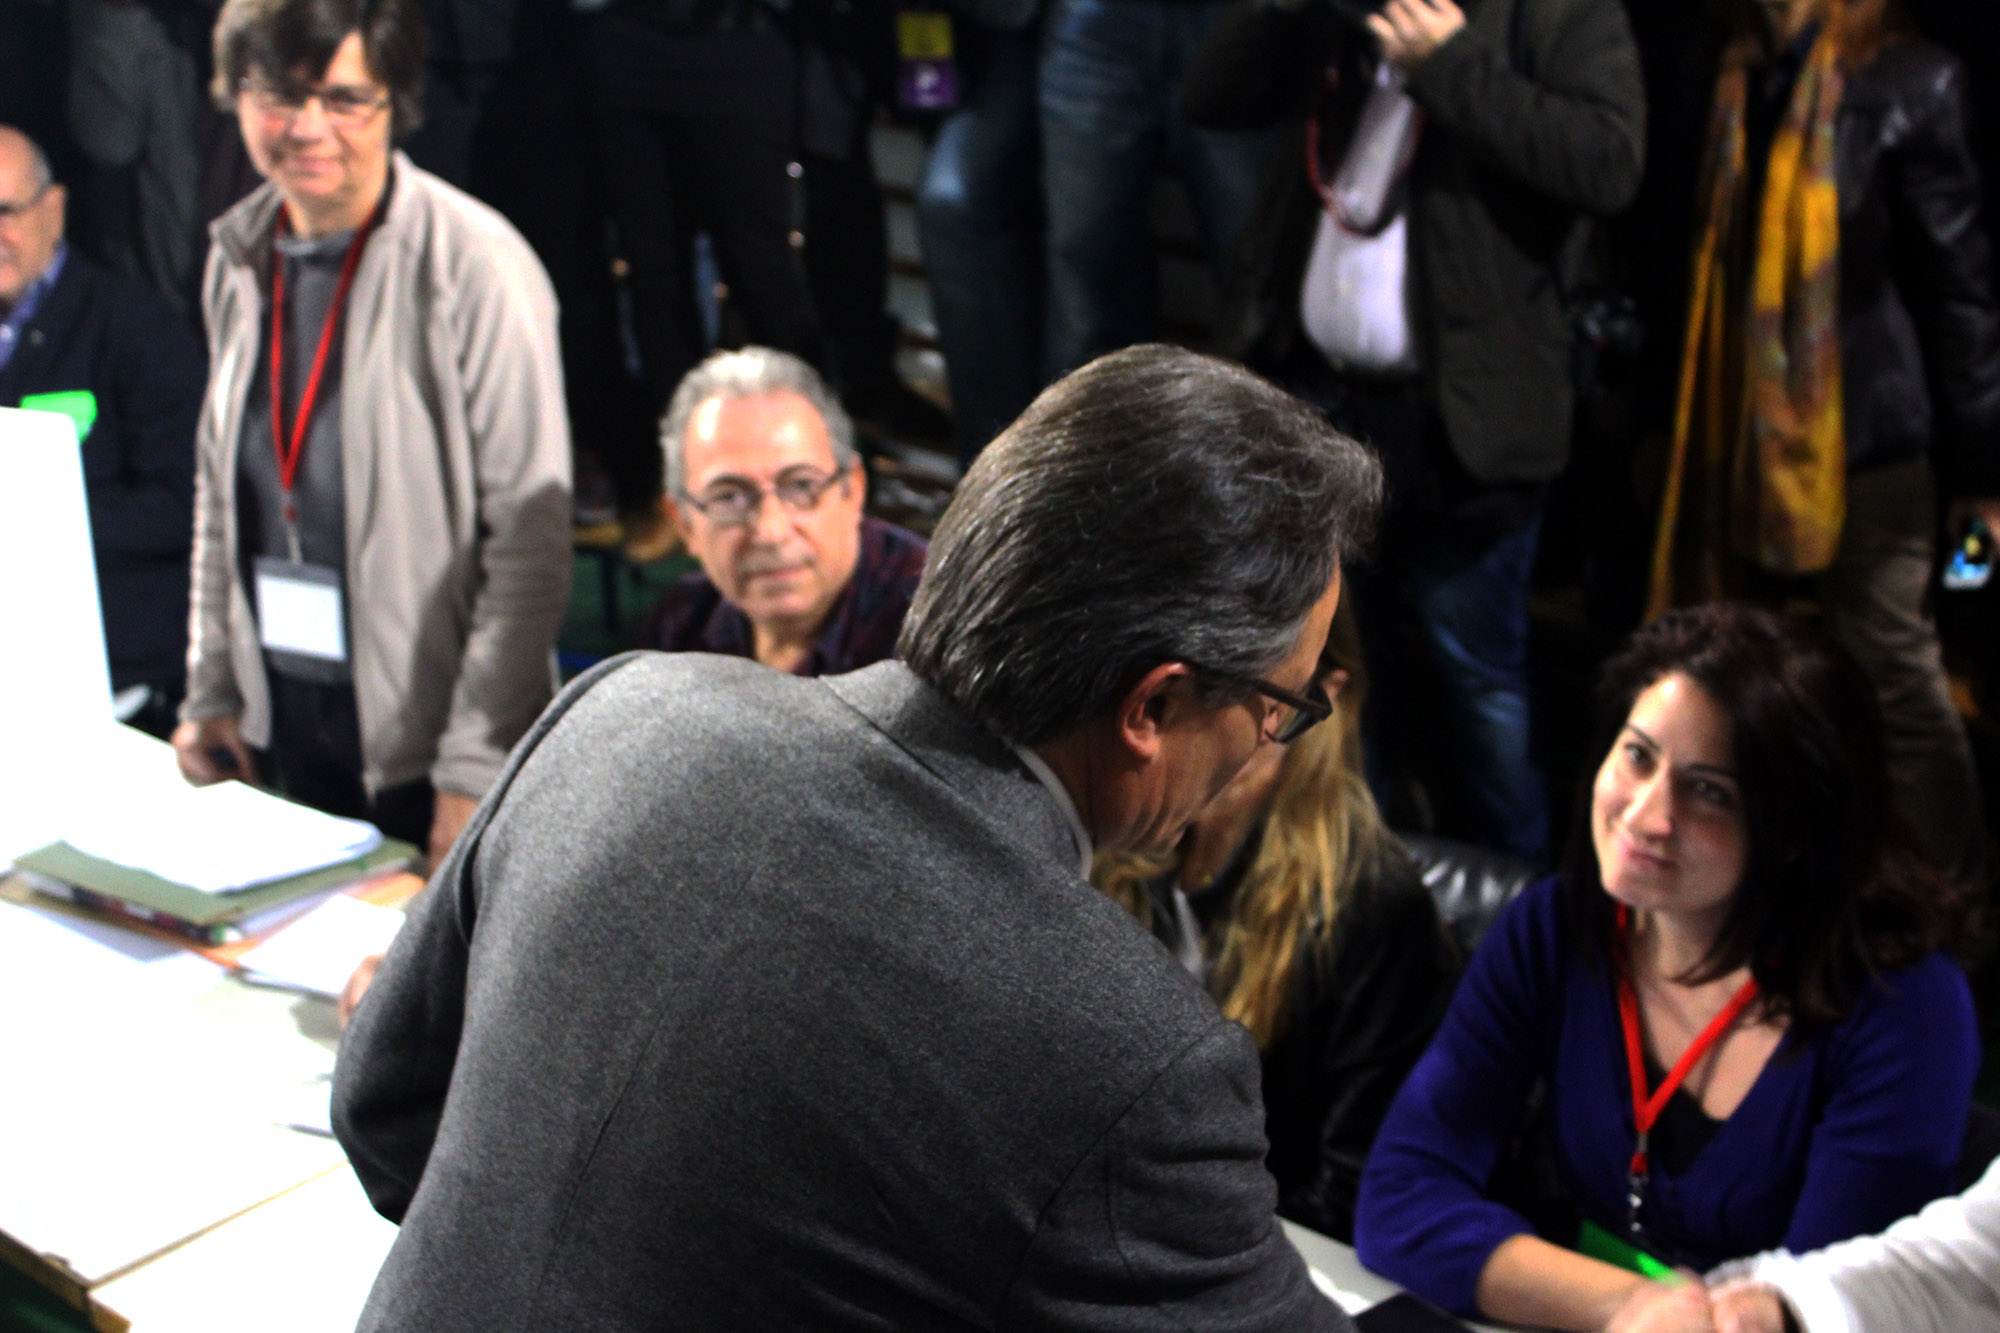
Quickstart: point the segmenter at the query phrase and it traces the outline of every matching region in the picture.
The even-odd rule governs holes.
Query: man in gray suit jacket
[[[896,661],[842,677],[799,680],[732,658],[643,654],[612,660],[570,686],[523,742],[396,941],[346,1035],[335,1083],[335,1127],[376,1207],[402,1225],[362,1318],[363,1329],[1346,1329],[1274,1222],[1254,1047],[1156,942],[1084,880],[1092,850],[1166,848],[1259,745],[1284,742],[1330,710],[1320,659],[1346,555],[1371,524],[1381,485],[1373,459],[1294,401],[1239,368],[1181,351],[1144,346],[1101,359],[1049,390],[977,461],[939,527]]]

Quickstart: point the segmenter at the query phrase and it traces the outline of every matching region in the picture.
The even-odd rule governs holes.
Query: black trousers
[[[790,244],[797,184],[787,170],[794,159],[795,60],[789,37],[777,31],[748,28],[679,34],[661,31],[615,8],[596,18],[588,42],[598,93],[598,130],[610,207],[628,272],[632,327],[652,411],[656,417],[682,376],[708,349],[695,301],[692,243],[697,232],[710,236],[734,316],[748,339],[821,362],[821,332],[801,262]]]
[[[382,789],[370,800],[362,781],[362,758],[357,705],[351,684],[332,685],[300,680],[267,670],[272,706],[271,748],[256,756],[261,777],[289,799],[331,814],[368,820],[387,836],[427,847],[434,810],[434,790],[427,779]]]

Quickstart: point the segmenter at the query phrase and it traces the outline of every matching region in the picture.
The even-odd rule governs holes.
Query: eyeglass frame
[[[847,482],[855,464],[852,459],[836,465],[833,473],[822,475],[802,462],[780,473],[778,483],[768,487],[747,477],[727,483],[749,491],[744,516],[733,519],[720,519],[711,515],[710,507],[720,502],[714,499],[702,500],[684,488],[680,492],[681,499],[710,523],[718,527],[750,526],[756,522],[767,499],[776,499],[788,513],[800,514],[816,512],[824,502],[826,495],[835,485]],[[787,472],[795,472],[803,467],[816,479],[809,503],[797,505],[784,497],[779,488]]]
[[[329,122],[348,127],[358,127],[366,124],[391,104],[394,96],[387,90],[380,90],[366,106],[344,111],[336,110],[327,99],[334,95],[359,96],[359,90],[352,85],[319,86],[292,92],[264,83],[253,77],[245,77],[238,82],[239,93],[249,98],[260,113],[273,119],[295,120],[310,101],[319,100],[323,114]]]
[[[25,200],[19,203],[0,203],[0,225],[7,225],[17,222],[40,203],[55,186],[56,181],[45,181]]]
[[[1316,674],[1307,687],[1321,696],[1316,700],[1285,689],[1263,678],[1187,662],[1190,668],[1206,676],[1246,687],[1272,701],[1289,706],[1294,710],[1290,718],[1267,736],[1277,745],[1288,745],[1314,727],[1327,720],[1334,713],[1335,701],[1347,682],[1348,672],[1331,667]]]

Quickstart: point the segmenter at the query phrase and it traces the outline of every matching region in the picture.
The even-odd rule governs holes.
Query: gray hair
[[[671,496],[684,496],[686,432],[696,411],[712,397],[732,401],[788,392],[804,398],[816,411],[827,430],[836,468],[843,472],[857,461],[852,423],[835,394],[816,370],[796,355],[761,346],[747,346],[739,350],[713,353],[685,376],[675,390],[661,423],[661,446],[664,458],[665,491]]]
[[[1383,494],[1378,460],[1304,404],[1238,365],[1155,343],[1103,356],[1048,389],[978,457],[939,524],[897,648],[911,670],[992,731],[1019,745],[1038,745],[1110,713],[1141,676],[1163,662],[1199,663],[1198,688],[1218,704],[1247,690],[1237,677],[1260,677],[1285,658],[1338,565],[1370,540]]]

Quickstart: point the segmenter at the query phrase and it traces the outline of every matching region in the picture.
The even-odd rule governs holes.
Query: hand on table
[[[434,816],[429,837],[428,854],[430,866],[433,870],[442,862],[476,810],[479,798],[445,790],[437,790],[434,800]]]
[[[385,955],[376,954],[364,957],[351,975],[337,1000],[337,1015],[340,1028],[345,1028],[372,981]]]
[[[1696,1279],[1676,1284],[1645,1282],[1637,1287],[1606,1326],[1606,1333],[1713,1333],[1716,1328],[1709,1292]]]
[[[1735,1282],[1716,1289],[1710,1294],[1717,1333],[1783,1333],[1785,1326],[1785,1311],[1782,1299],[1774,1288],[1753,1282]]]
[[[218,716],[179,724],[170,738],[180,770],[193,785],[207,785],[233,778],[249,782],[256,782],[255,770],[237,716]]]
[[[1405,74],[1412,72],[1465,27],[1465,13],[1451,0],[1390,0],[1380,13],[1367,17],[1367,25],[1380,44],[1383,56],[1393,67]]]

